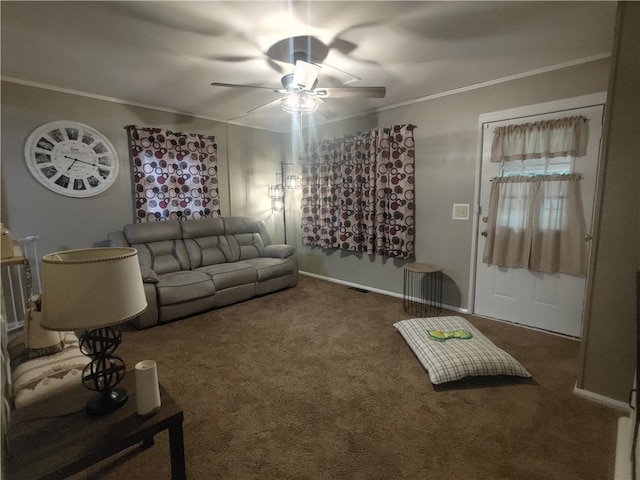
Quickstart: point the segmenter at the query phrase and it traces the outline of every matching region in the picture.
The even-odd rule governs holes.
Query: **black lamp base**
[[[85,331],[80,335],[80,350],[92,360],[84,367],[82,375],[82,383],[88,388],[97,392],[87,403],[86,412],[91,416],[100,416],[108,414],[120,408],[127,400],[127,394],[126,390],[114,387],[123,379],[125,372],[125,365],[123,360],[113,354],[117,347],[121,342],[122,335],[119,328],[111,326]]]
[[[108,414],[116,410],[125,404],[128,398],[126,390],[121,388],[114,388],[101,393],[98,393],[89,399],[86,406],[86,411],[89,416],[97,417]]]

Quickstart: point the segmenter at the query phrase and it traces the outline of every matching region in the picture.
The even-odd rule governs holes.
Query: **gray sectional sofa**
[[[144,314],[131,322],[138,328],[149,327],[293,286],[298,283],[298,265],[294,247],[282,244],[272,244],[263,222],[246,217],[221,217],[209,219],[130,224],[124,226],[122,231],[114,232],[108,235],[109,246],[131,246],[137,250],[143,278],[148,307]]]

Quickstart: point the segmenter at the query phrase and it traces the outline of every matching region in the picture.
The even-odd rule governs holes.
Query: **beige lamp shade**
[[[72,330],[91,330],[121,323],[140,315],[147,307],[136,249],[131,248],[93,248],[87,249],[65,251],[44,255],[43,260],[42,327],[51,330],[65,331]]]

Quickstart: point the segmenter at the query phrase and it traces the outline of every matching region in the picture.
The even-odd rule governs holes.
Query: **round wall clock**
[[[114,148],[107,138],[92,127],[73,121],[56,121],[40,125],[29,136],[25,145],[25,160],[30,171],[42,185],[59,194],[72,197],[87,197],[101,193],[111,186],[117,177],[119,165],[117,154]]]

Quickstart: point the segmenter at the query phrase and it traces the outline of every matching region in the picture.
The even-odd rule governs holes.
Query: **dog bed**
[[[437,385],[458,380],[471,376],[493,376],[504,375],[531,378],[532,376],[515,358],[494,344],[464,318],[456,316],[447,316],[443,317],[419,318],[408,319],[398,322],[394,325],[428,373],[432,383]]]

